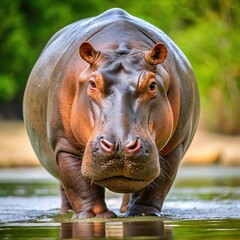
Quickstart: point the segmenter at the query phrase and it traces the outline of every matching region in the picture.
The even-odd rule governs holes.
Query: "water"
[[[0,170],[0,239],[146,239],[197,239],[240,239],[240,168],[226,168],[213,166],[211,167],[182,167],[179,172],[174,186],[165,202],[161,218],[153,217],[125,218],[121,215],[118,210],[121,203],[121,196],[107,191],[107,203],[110,209],[115,211],[120,217],[114,220],[102,221],[98,219],[88,219],[78,222],[71,220],[71,215],[59,215],[60,197],[59,190],[57,181],[48,174],[45,170],[36,168],[30,169],[4,169]]]

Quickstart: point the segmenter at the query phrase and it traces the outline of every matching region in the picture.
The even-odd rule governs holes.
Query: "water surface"
[[[98,219],[86,219],[79,222],[75,222],[71,220],[71,214],[65,215],[59,215],[60,198],[59,189],[57,181],[48,174],[45,170],[36,168],[30,169],[5,169],[0,170],[0,239],[115,239],[231,239],[240,239],[240,168],[226,168],[214,166],[210,167],[182,167],[179,172],[173,188],[165,202],[161,218],[153,217],[129,218],[125,218],[120,214],[118,210],[121,203],[121,195],[111,193],[107,191],[107,203],[110,209],[115,211],[120,217],[114,220],[102,221]]]

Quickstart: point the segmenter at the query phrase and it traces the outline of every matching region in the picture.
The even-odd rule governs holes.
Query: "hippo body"
[[[29,77],[24,96],[24,121],[34,150],[42,165],[54,176],[59,179],[62,192],[62,211],[74,210],[76,218],[87,217],[116,217],[115,213],[107,209],[104,198],[104,188],[121,193],[131,193],[130,203],[126,202],[122,209],[126,209],[126,216],[147,215],[155,215],[159,216],[163,202],[175,178],[179,164],[191,142],[196,129],[199,115],[199,98],[197,86],[193,71],[187,59],[179,49],[161,30],[142,20],[132,16],[120,9],[112,9],[96,17],[78,21],[64,28],[55,34],[46,45],[35,65]]]

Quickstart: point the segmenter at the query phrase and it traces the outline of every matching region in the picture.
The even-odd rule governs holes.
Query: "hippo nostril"
[[[127,144],[125,149],[128,154],[134,154],[138,152],[142,145],[141,139],[138,137],[137,136],[136,140],[128,144]]]
[[[102,137],[101,137],[99,142],[100,144],[101,149],[105,152],[108,153],[113,153],[114,151],[114,146],[113,144]]]

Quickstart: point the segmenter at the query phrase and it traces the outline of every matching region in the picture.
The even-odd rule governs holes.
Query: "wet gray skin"
[[[22,169],[0,170],[0,239],[30,239],[33,237],[44,239],[70,239],[74,238],[85,239],[105,239],[109,238],[116,239],[122,238],[127,239],[173,239],[219,239],[240,239],[240,168],[224,168],[213,166],[215,167],[182,167],[178,174],[176,182],[164,205],[161,218],[155,217],[143,217],[125,218],[120,214],[118,210],[121,203],[121,196],[107,191],[107,203],[110,209],[119,215],[119,218],[106,221],[98,219],[86,219],[74,221],[70,218],[72,214],[60,215],[60,196],[57,182],[42,169]]]

